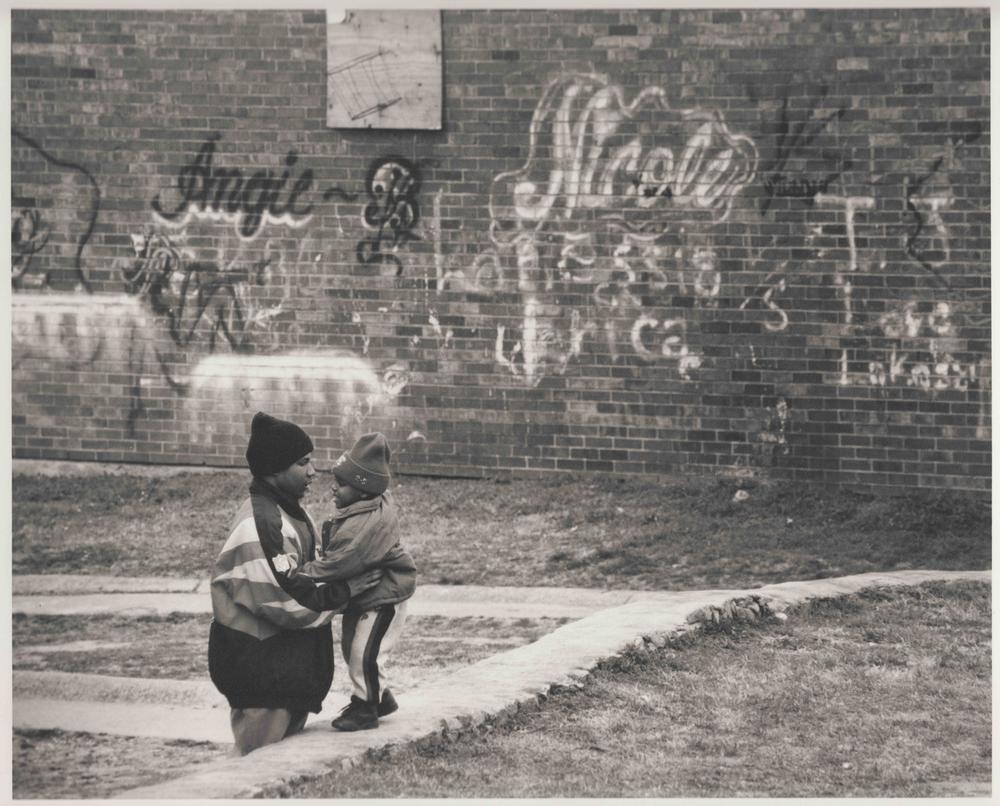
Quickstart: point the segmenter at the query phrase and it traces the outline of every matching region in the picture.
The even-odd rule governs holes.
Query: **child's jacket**
[[[342,510],[337,510],[333,518],[325,522],[322,527],[323,553],[321,557],[300,567],[297,574],[321,582],[342,581],[372,568],[380,568],[384,575],[375,587],[351,599],[348,609],[352,611],[370,610],[386,604],[394,604],[411,597],[415,591],[416,569],[413,559],[398,542],[398,510],[391,493],[387,491],[375,499],[359,501]]]

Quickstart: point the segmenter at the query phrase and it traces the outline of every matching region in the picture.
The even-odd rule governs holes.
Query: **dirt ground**
[[[210,743],[153,739],[44,730],[15,730],[13,736],[13,798],[18,799],[106,799],[126,789],[170,779],[188,773],[194,766],[229,756],[232,747]]]
[[[208,614],[176,614],[165,618],[101,616],[13,616],[13,670],[18,671],[57,671],[143,678],[208,681],[207,656]],[[106,798],[131,787],[149,784],[187,773],[192,766],[228,755],[230,745],[55,731],[14,730],[14,798]],[[407,620],[406,629],[391,659],[391,686],[405,710],[406,692],[452,670],[535,640],[565,623],[568,619],[507,619],[472,617],[414,616]],[[332,716],[349,698],[349,682],[337,649],[334,685],[323,706]],[[334,619],[334,640],[339,643],[340,619]]]

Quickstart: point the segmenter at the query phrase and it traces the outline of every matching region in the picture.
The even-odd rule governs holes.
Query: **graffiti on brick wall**
[[[776,198],[798,198],[810,204],[818,195],[827,193],[831,184],[850,168],[851,162],[843,159],[837,150],[815,146],[817,139],[826,132],[829,124],[843,117],[847,109],[840,107],[824,115],[820,110],[822,102],[830,89],[825,85],[820,88],[816,97],[810,98],[801,116],[789,111],[789,94],[782,95],[778,119],[773,125],[775,140],[774,156],[762,163],[760,174],[765,191],[760,206],[760,215],[765,215]],[[824,167],[818,170],[816,164]]]
[[[754,463],[760,466],[769,467],[778,464],[780,457],[788,454],[788,434],[790,427],[790,407],[786,399],[780,397],[774,407],[766,407],[757,424],[756,438],[752,444],[752,452]]]
[[[968,325],[982,325],[989,320],[975,317],[980,306],[974,301],[956,302],[937,298],[909,299],[883,310],[881,301],[874,307],[864,298],[852,299],[851,274],[871,266],[873,261],[862,256],[856,246],[847,248],[847,258],[836,263],[832,281],[842,297],[843,312],[827,330],[852,346],[840,348],[835,382],[843,386],[868,385],[875,387],[902,385],[926,391],[968,388],[983,381],[983,372],[961,334]],[[740,303],[739,309],[767,311],[761,323],[767,332],[787,331],[792,320],[781,295],[812,261],[823,257],[827,251],[816,246],[823,228],[818,225],[802,243],[803,260],[794,272],[787,259],[779,260],[776,256],[786,251],[776,247],[763,250],[759,259],[751,263],[751,271],[761,271],[763,266],[777,265]],[[845,211],[844,237],[849,243],[852,234],[845,222],[851,211],[850,198],[836,197],[828,201],[829,207]],[[753,366],[758,366],[752,343],[749,348]],[[877,264],[880,272],[888,271],[884,260]]]
[[[937,155],[927,172],[918,177],[906,176],[903,182],[903,191],[906,208],[912,218],[911,229],[905,237],[904,248],[907,254],[945,287],[950,287],[938,269],[951,258],[950,232],[942,213],[952,208],[955,201],[949,178],[949,172],[959,169],[961,164],[958,152],[963,145],[974,142],[981,136],[981,127],[976,121],[972,121],[968,132],[948,139],[943,153]]]
[[[125,295],[94,295],[24,291],[13,296],[11,309],[12,369],[29,369],[33,366],[86,371],[95,370],[99,362],[123,367],[128,389],[129,410],[127,415],[128,433],[133,435],[136,421],[143,409],[141,387],[163,366],[150,334],[155,332],[154,326],[136,299]]]
[[[682,379],[702,363],[698,351],[688,343],[688,319],[667,312],[676,295],[692,299],[685,307],[715,307],[722,280],[710,234],[711,224],[727,220],[736,195],[754,179],[757,160],[756,147],[748,136],[730,131],[721,112],[701,109],[672,110],[664,88],[649,86],[627,103],[623,89],[600,75],[574,73],[553,81],[537,104],[528,132],[528,156],[522,168],[500,174],[493,180],[489,201],[491,248],[480,255],[473,267],[474,284],[504,290],[511,285],[522,295],[524,316],[520,329],[499,328],[494,358],[511,372],[535,384],[550,369],[560,372],[581,352],[583,340],[601,333],[613,360],[626,345],[643,361],[674,360]],[[558,287],[590,298],[587,306],[564,311],[542,303],[539,294]],[[513,278],[508,280],[507,265],[513,266]]]
[[[44,160],[46,173],[53,170],[61,177],[59,182],[46,185],[46,199],[37,197],[26,201],[15,185],[12,189],[12,281],[15,287],[52,287],[69,284],[62,281],[69,277],[73,285],[89,292],[91,288],[83,266],[83,255],[96,225],[101,206],[101,193],[93,174],[82,165],[57,158],[33,139],[13,128],[11,133],[15,143],[23,144]],[[46,268],[37,277],[29,271],[34,258],[44,251]],[[11,158],[16,161],[18,152],[14,148]]]
[[[727,217],[735,195],[754,177],[757,150],[749,136],[731,133],[719,112],[696,109],[675,112],[668,107],[664,88],[647,86],[629,103],[625,102],[623,90],[601,75],[573,74],[551,83],[538,103],[529,130],[529,155],[522,168],[498,175],[493,181],[490,202],[492,235],[502,241],[511,241],[518,233],[538,230],[550,217],[565,222],[594,210],[647,232],[659,230],[663,208],[712,210],[721,221]],[[653,118],[657,132],[649,137],[642,122]]]
[[[927,303],[911,300],[884,314],[862,332],[875,336],[874,343],[885,346],[870,347],[859,357],[855,349],[853,358],[846,348],[841,354],[840,385],[869,385],[877,387],[900,384],[927,391],[951,389],[964,390],[981,379],[976,361],[963,360],[961,353],[963,342],[959,337],[961,319],[948,302]]]
[[[409,371],[403,363],[393,363],[379,374],[368,360],[344,350],[289,351],[271,355],[213,355],[202,358],[189,376],[189,392],[184,402],[185,417],[195,437],[207,439],[226,437],[228,444],[239,444],[244,438],[247,419],[254,411],[321,412],[343,432],[352,433],[360,429],[370,417],[391,417],[395,400],[409,384]]]
[[[39,293],[26,291],[12,296],[12,355],[15,368],[28,360],[40,360],[77,369],[89,367],[101,359],[121,359],[128,354],[128,342],[118,337],[134,332],[137,322],[144,322],[142,312],[132,299],[121,296],[87,296],[69,293]]]
[[[12,262],[12,279],[16,288],[22,278],[29,270],[34,255],[41,251],[47,243],[49,235],[49,229],[38,209],[23,209],[17,213],[12,213],[12,231],[11,236]]]
[[[362,211],[362,222],[373,234],[359,242],[356,249],[358,261],[364,265],[387,265],[395,275],[403,274],[403,265],[396,253],[400,246],[418,238],[413,229],[419,220],[420,213],[417,195],[420,188],[420,175],[415,165],[404,158],[396,156],[387,156],[375,160],[369,167],[365,181],[365,191],[369,199]]]
[[[438,296],[450,288],[474,293],[494,290],[492,279],[495,273],[474,263],[469,277],[461,266],[450,256],[446,256],[442,242],[441,209],[443,190],[438,189],[433,197],[431,218],[429,224],[433,246],[435,274],[434,287]],[[482,279],[490,285],[484,287]]]
[[[803,271],[814,261],[824,257],[827,251],[820,244],[824,234],[824,225],[817,224],[809,227],[803,237],[794,237],[790,235],[772,235],[767,245],[755,251],[754,256],[749,263],[749,274],[754,275],[765,275],[761,281],[744,287],[739,310],[766,312],[763,317],[756,318],[761,324],[766,332],[775,333],[787,330],[792,322],[792,307],[786,293],[796,281],[801,282]],[[794,243],[800,257],[794,261],[787,256]]]
[[[311,219],[312,205],[302,199],[313,186],[313,171],[308,168],[298,171],[298,157],[294,149],[288,152],[280,175],[270,169],[259,169],[246,178],[240,169],[220,167],[214,164],[217,143],[222,135],[216,133],[207,139],[191,162],[181,168],[177,176],[174,209],[167,209],[168,202],[158,194],[152,202],[153,211],[163,224],[178,228],[185,226],[192,217],[226,221],[233,224],[241,238],[254,239],[266,223],[281,224],[294,228],[304,226]]]
[[[782,260],[774,271],[769,272],[764,279],[739,305],[739,310],[746,310],[753,302],[771,312],[763,322],[764,329],[771,332],[779,332],[787,329],[790,319],[788,314],[780,305],[780,300],[775,298],[787,289],[787,274],[788,260]],[[755,260],[753,267],[758,264]]]
[[[822,194],[815,197],[816,204],[821,207],[842,208],[844,212],[845,228],[848,253],[847,272],[842,271],[842,264],[838,262],[838,267],[834,277],[834,283],[842,297],[844,308],[844,322],[850,325],[853,320],[852,293],[853,289],[852,280],[859,267],[856,240],[856,216],[859,211],[875,209],[875,199],[870,196],[838,196]]]
[[[122,270],[127,292],[145,299],[155,313],[165,317],[173,341],[180,346],[188,345],[196,335],[207,334],[209,351],[214,351],[217,339],[223,338],[235,352],[251,349],[253,335],[266,330],[282,311],[283,302],[268,306],[255,305],[251,291],[252,286],[266,286],[270,278],[273,255],[267,253],[253,261],[234,257],[223,269],[217,264],[196,261],[192,252],[161,233],[147,229],[140,234],[131,236],[136,257],[133,263]]]

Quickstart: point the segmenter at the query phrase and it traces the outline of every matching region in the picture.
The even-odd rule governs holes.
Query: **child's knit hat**
[[[348,453],[344,453],[333,466],[333,474],[341,481],[364,492],[374,495],[380,495],[387,489],[390,479],[389,464],[391,456],[391,451],[384,434],[377,432],[362,435]]]
[[[314,450],[313,442],[303,429],[292,422],[276,418],[263,412],[259,412],[254,415],[251,425],[251,433],[246,454],[246,458],[252,474],[259,477],[271,475],[283,471]]]

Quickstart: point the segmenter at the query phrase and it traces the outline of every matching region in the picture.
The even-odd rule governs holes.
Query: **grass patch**
[[[13,798],[18,799],[102,799],[133,787],[152,784],[186,774],[198,765],[228,757],[232,746],[209,743],[68,732],[57,730],[29,730],[15,729],[13,735],[12,772]]]
[[[915,797],[988,793],[991,776],[990,586],[978,583],[933,583],[915,587],[865,591],[852,596],[809,603],[792,610],[788,620],[750,629],[738,626],[677,638],[664,648],[630,652],[601,664],[578,691],[563,690],[550,695],[539,709],[446,742],[396,750],[392,754],[293,788],[290,797],[727,797]]]
[[[638,479],[579,480],[560,476],[499,484],[489,481],[406,477],[396,478],[395,487],[403,514],[402,539],[418,562],[421,583],[566,586],[648,589],[696,589],[710,587],[748,587],[780,581],[912,568],[983,569],[991,564],[990,502],[968,494],[923,492],[897,497],[875,496],[842,489],[729,481],[702,477],[653,483]],[[13,478],[13,573],[81,573],[132,576],[208,576],[235,509],[246,493],[248,475],[236,471],[157,477],[51,477],[18,475]],[[323,477],[304,503],[319,520],[331,511],[328,485]],[[737,503],[732,499],[737,489],[748,489],[750,499]]]

